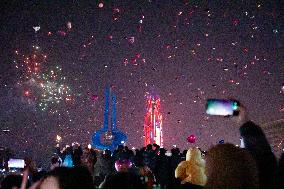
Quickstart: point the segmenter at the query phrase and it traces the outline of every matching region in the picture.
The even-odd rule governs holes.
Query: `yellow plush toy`
[[[187,183],[189,183],[197,185],[204,186],[206,183],[207,178],[205,174],[205,163],[203,159],[202,160],[201,151],[197,148],[190,148],[187,152],[186,157],[186,161],[182,161],[177,167],[175,171],[175,177],[179,179],[180,179],[182,184]]]

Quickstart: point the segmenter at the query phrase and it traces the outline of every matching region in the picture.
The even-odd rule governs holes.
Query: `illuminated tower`
[[[144,141],[144,145],[153,144],[153,143],[157,144],[162,147],[163,145],[162,123],[162,115],[160,111],[160,99],[158,96],[148,95],[147,94],[146,108],[146,112],[144,120],[144,137],[145,135]]]
[[[117,124],[116,115],[116,96],[112,91],[111,101],[112,99],[112,112],[111,123],[111,127],[109,127],[110,101],[110,88],[107,87],[105,91],[105,106],[104,119],[104,123],[103,128],[100,129],[95,132],[92,137],[92,146],[97,149],[103,150],[108,149],[112,151],[114,151],[117,147],[117,146],[125,143],[127,139],[127,136],[122,132],[118,130],[116,124]]]

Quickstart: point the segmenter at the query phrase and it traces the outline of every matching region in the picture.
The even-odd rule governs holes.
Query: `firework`
[[[58,65],[53,69],[48,69],[48,66],[46,65],[47,59],[46,61],[47,55],[40,53],[40,46],[33,46],[33,53],[29,55],[20,55],[19,51],[15,52],[19,56],[18,61],[14,61],[19,72],[19,77],[20,81],[18,83],[24,92],[23,91],[23,96],[27,98],[28,101],[33,101],[33,104],[37,104],[39,108],[43,111],[50,109],[54,109],[50,107],[53,105],[58,104],[64,101],[69,101],[72,99],[70,87],[66,83],[66,78],[60,75],[62,70]],[[57,112],[56,110],[51,112]]]
[[[15,51],[15,53],[17,56],[17,61],[13,61],[16,63],[16,67],[18,70],[20,74],[21,83],[22,83],[28,80],[33,79],[39,78],[42,71],[42,66],[46,61],[47,57],[48,56],[40,52],[40,47],[35,45],[34,47],[33,45],[33,53],[20,55],[19,51]]]
[[[58,104],[63,101],[70,101],[72,98],[71,94],[71,90],[69,86],[65,84],[65,82],[66,78],[59,75],[62,69],[58,66],[57,66],[55,70],[50,70],[49,73],[41,75],[41,80],[39,84],[39,88],[41,89],[41,93],[39,106],[40,106],[42,110],[47,110],[50,105],[54,104]]]

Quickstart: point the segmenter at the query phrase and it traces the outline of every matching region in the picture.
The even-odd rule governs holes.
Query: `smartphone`
[[[25,166],[25,161],[22,159],[9,159],[8,163],[8,167],[11,168],[24,168]]]
[[[237,110],[239,106],[239,102],[231,100],[219,99],[209,99],[207,100],[206,109],[206,113],[210,115],[228,116],[236,115],[238,114]]]

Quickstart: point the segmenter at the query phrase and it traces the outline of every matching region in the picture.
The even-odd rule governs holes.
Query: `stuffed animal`
[[[177,167],[175,171],[175,177],[181,180],[181,184],[189,183],[197,185],[204,186],[206,182],[207,178],[205,174],[205,161],[202,159],[201,152],[198,148],[190,148],[187,152],[186,157],[186,161],[182,161]]]

